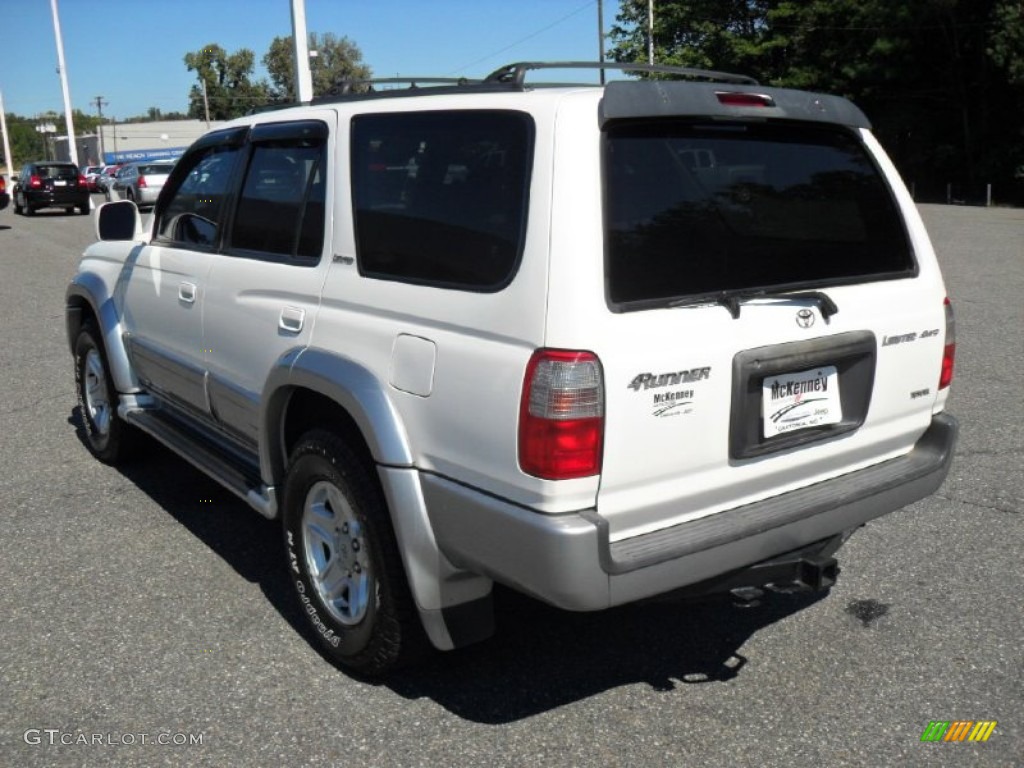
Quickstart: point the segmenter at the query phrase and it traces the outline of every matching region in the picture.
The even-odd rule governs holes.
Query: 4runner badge
[[[796,320],[797,324],[802,328],[809,328],[815,324],[815,317],[812,310],[805,308],[797,311]]]
[[[710,374],[711,367],[703,367],[687,370],[656,375],[649,373],[640,373],[626,386],[636,391],[675,385],[683,383],[690,383],[708,379]]]

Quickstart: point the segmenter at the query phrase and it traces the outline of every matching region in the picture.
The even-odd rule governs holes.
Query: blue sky
[[[95,115],[94,97],[101,94],[107,102],[103,115],[121,118],[145,113],[151,105],[165,111],[186,111],[188,91],[196,76],[186,70],[182,56],[214,42],[231,52],[243,47],[253,49],[259,62],[274,37],[291,34],[290,0],[58,0],[72,106]],[[598,56],[597,0],[305,0],[308,31],[346,36],[360,47],[365,61],[379,77],[402,75],[482,76],[505,63],[522,60],[596,60]],[[4,41],[0,58],[0,89],[6,112],[29,117],[49,110],[63,112],[50,0],[0,0],[0,34]],[[618,0],[604,0],[604,29],[610,28],[618,10]],[[256,77],[266,74],[258,63]]]

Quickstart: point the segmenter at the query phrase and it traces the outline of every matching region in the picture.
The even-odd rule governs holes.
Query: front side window
[[[606,267],[608,298],[612,305],[664,303],[677,298],[770,288],[801,287],[907,276],[916,268],[898,208],[884,179],[855,133],[839,126],[813,126],[789,123],[700,123],[679,120],[620,124],[609,129],[604,140]]]
[[[216,247],[226,211],[231,182],[237,165],[243,153],[239,147],[226,144],[212,146],[184,157],[174,175],[178,185],[175,190],[167,192],[167,202],[160,214],[157,231],[158,238],[189,247],[208,249]]]
[[[361,273],[371,277],[482,291],[498,290],[510,281],[519,262],[525,230],[534,128],[528,115],[507,111],[452,111],[365,115],[353,118],[351,166],[357,254]]]
[[[322,139],[309,141],[283,141],[263,143],[254,146],[236,212],[230,243],[230,248],[304,258],[316,259],[322,254],[325,190],[324,143]]]

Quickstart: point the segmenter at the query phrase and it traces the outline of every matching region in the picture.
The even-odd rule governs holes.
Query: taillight
[[[1,192],[5,191],[6,187],[6,183],[2,176],[0,176],[0,192]]]
[[[42,186],[42,182],[40,178],[36,175],[32,175],[29,180],[29,184],[30,188],[39,188]]]
[[[939,384],[939,390],[948,387],[953,380],[956,343],[955,320],[953,309],[949,297],[944,299],[945,323],[945,342]]]
[[[551,480],[578,478],[599,474],[601,465],[604,419],[603,379],[599,360],[593,353],[580,351],[540,349],[533,354],[526,368],[520,410],[518,457],[520,467],[524,473]]]
[[[140,175],[139,175],[137,183],[138,188],[143,188],[147,187],[147,184],[144,176]]]
[[[80,174],[77,179],[77,185],[80,186],[87,186],[87,181],[84,175]]]

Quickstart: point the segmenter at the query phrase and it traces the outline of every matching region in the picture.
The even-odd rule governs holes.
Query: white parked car
[[[836,550],[861,525],[936,491],[949,470],[957,427],[946,411],[955,347],[953,316],[935,255],[913,201],[857,108],[840,97],[760,86],[746,77],[707,72],[678,79],[535,88],[525,77],[539,65],[513,65],[478,83],[378,91],[241,118],[199,139],[176,164],[147,229],[130,202],[107,203],[95,218],[100,241],[87,250],[67,294],[67,327],[90,449],[111,464],[131,457],[130,442],[148,432],[270,518],[280,518],[295,597],[329,657],[365,673],[380,673],[412,657],[424,638],[441,650],[480,640],[492,633],[491,590],[496,581],[565,609],[594,611],[685,588],[692,594],[770,584],[827,589],[837,577]]]

